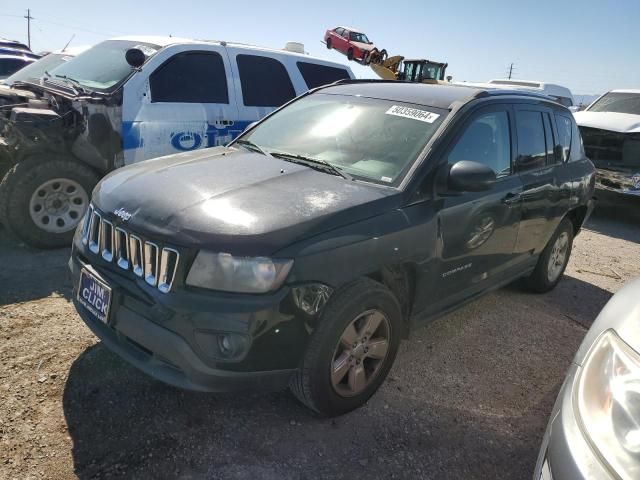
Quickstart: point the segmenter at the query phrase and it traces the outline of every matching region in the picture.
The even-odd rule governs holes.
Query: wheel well
[[[573,224],[574,235],[577,235],[579,232],[585,219],[587,212],[587,206],[581,206],[569,211],[566,216]]]
[[[368,275],[368,277],[385,285],[394,294],[400,305],[405,326],[404,337],[408,336],[409,328],[409,321],[415,293],[415,282],[416,276],[414,267],[408,264],[401,264],[403,265],[385,266],[379,270]]]

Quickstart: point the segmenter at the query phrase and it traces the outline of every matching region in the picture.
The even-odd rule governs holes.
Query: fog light
[[[223,335],[219,337],[219,341],[221,353],[225,354],[229,354],[232,350],[232,346],[231,341],[228,336],[224,335]]]
[[[297,286],[292,289],[294,303],[302,310],[309,315],[316,315],[324,306],[333,292],[332,288],[324,284],[316,283]]]
[[[218,347],[221,357],[229,359],[241,356],[245,351],[248,343],[245,336],[229,333],[218,335]]]
[[[195,331],[195,339],[198,346],[203,353],[208,356],[216,359],[230,361],[236,361],[245,355],[249,349],[250,341],[248,337],[242,334],[229,332],[199,331]]]

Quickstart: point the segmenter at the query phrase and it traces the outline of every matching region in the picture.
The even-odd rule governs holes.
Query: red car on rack
[[[346,55],[349,60],[354,60],[366,63],[372,51],[377,50],[374,45],[365,34],[349,27],[342,27],[340,26],[333,29],[327,30],[324,37],[325,42],[328,49],[335,49]]]

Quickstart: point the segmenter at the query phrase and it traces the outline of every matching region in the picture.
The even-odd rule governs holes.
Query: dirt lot
[[[229,478],[233,479],[346,478],[530,478],[547,417],[568,364],[591,322],[610,296],[629,279],[640,274],[640,229],[638,219],[617,217],[614,210],[602,210],[577,239],[567,275],[554,292],[539,297],[509,286],[417,331],[403,346],[389,380],[364,408],[334,420],[315,418],[286,392],[270,394],[212,395],[180,391],[148,378],[106,350],[81,322],[70,302],[71,287],[66,275],[68,251],[35,252],[15,244],[0,230],[0,474],[0,478]]]

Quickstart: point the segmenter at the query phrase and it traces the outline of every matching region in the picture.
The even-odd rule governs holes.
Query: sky
[[[640,65],[638,49],[640,42],[640,0],[620,0],[605,2],[601,0],[539,0],[535,2],[488,0],[481,2],[453,2],[422,0],[315,2],[272,0],[268,1],[248,0],[237,2],[200,1],[180,2],[137,0],[92,2],[73,0],[29,0],[18,2],[0,0],[0,36],[25,41],[27,37],[26,7],[31,9],[31,42],[33,51],[60,49],[74,36],[71,45],[89,45],[119,35],[170,35],[190,38],[234,41],[281,49],[288,40],[302,42],[310,55],[345,63],[347,58],[335,51],[328,51],[322,43],[325,30],[340,25],[349,25],[364,31],[379,48],[385,48],[390,54],[448,62],[447,74],[459,81],[483,81],[506,77],[510,64],[514,64],[514,78],[544,81],[568,86],[574,94],[598,94],[614,88],[640,88]],[[350,66],[358,78],[377,78],[371,70],[351,62]]]

